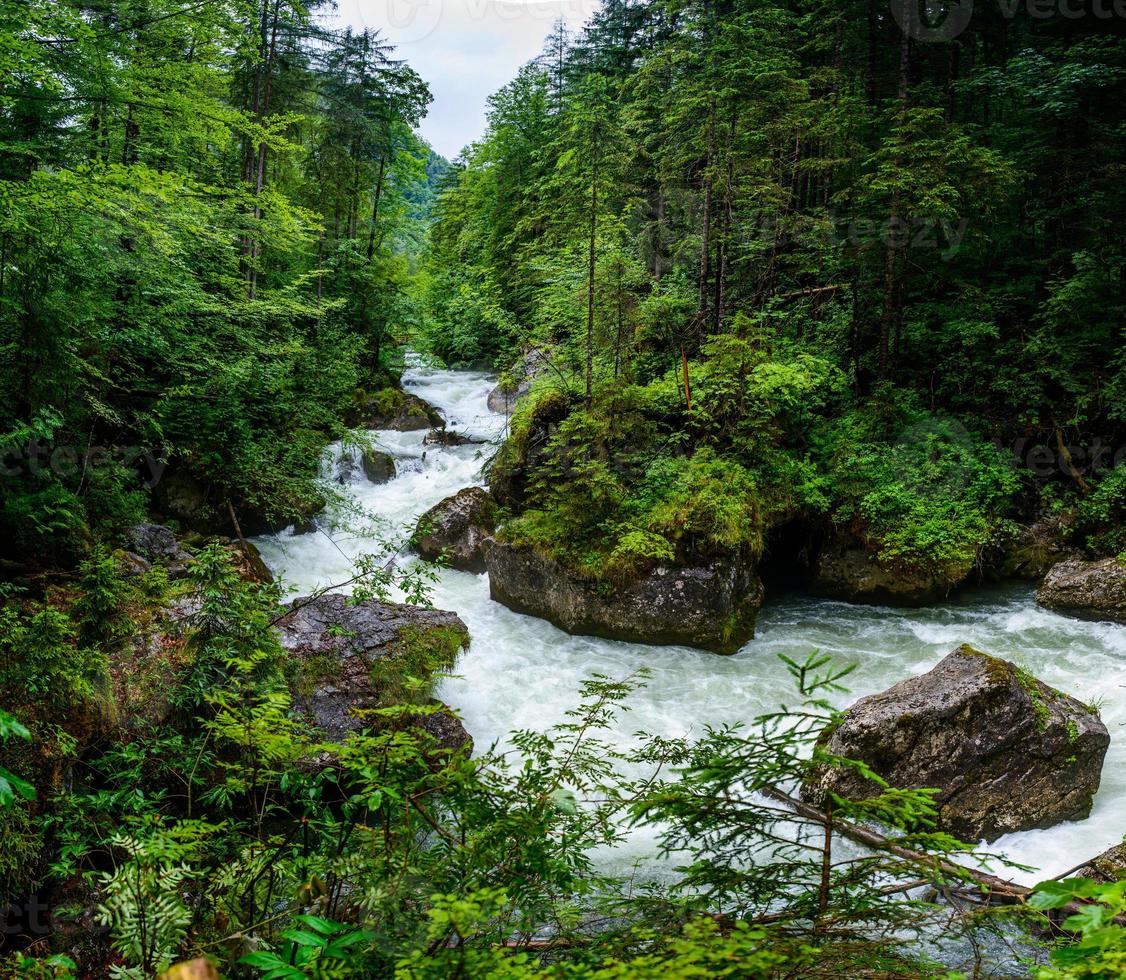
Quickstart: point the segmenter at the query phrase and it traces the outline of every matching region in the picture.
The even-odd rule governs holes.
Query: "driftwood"
[[[897,845],[884,835],[870,828],[835,819],[831,822],[833,831],[848,839],[873,849],[892,854],[920,867],[935,870],[945,875],[978,886],[979,894],[963,888],[954,889],[964,896],[989,905],[1025,905],[1034,889],[975,869],[969,868],[939,856],[927,854]],[[784,805],[797,815],[815,822],[825,823],[826,819],[824,812],[777,789],[764,791],[768,797]],[[1069,915],[1081,912],[1085,903],[1076,901],[1062,907],[1057,911]],[[1126,926],[1126,916],[1120,916],[1114,920],[1119,925]],[[1085,864],[1071,870],[1080,870]]]

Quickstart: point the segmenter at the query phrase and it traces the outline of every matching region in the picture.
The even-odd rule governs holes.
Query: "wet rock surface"
[[[893,787],[906,789],[937,788],[938,827],[966,841],[994,840],[1006,833],[1043,828],[1088,816],[1101,778],[1102,763],[1111,739],[1097,714],[1073,698],[1056,691],[1007,662],[962,645],[925,675],[906,680],[882,693],[862,699],[848,709],[839,725],[822,735],[821,746],[833,755],[865,763]],[[802,789],[803,798],[820,803],[829,790],[847,799],[865,799],[879,794],[877,785],[850,768],[820,768]]]
[[[295,599],[288,613],[277,623],[281,645],[300,662],[304,678],[297,683],[296,703],[330,739],[338,740],[367,724],[355,712],[378,707],[388,692],[378,666],[424,663],[420,653],[451,663],[460,649],[468,642],[468,630],[455,613],[373,601],[351,604],[344,596],[333,594],[310,599]]]
[[[484,548],[492,598],[515,610],[543,618],[567,632],[660,645],[683,645],[732,654],[753,637],[757,615],[763,600],[763,588],[751,564],[738,558],[718,558],[698,567],[659,567],[630,582],[620,585],[583,579],[534,550],[489,539]]]
[[[814,559],[812,571],[812,589],[817,594],[850,602],[899,606],[911,606],[931,604],[944,598],[957,584],[924,573],[907,571],[884,563],[860,545],[845,538],[838,538],[828,543]]]
[[[478,573],[486,570],[483,544],[496,528],[496,505],[488,491],[472,486],[439,503],[420,518],[416,533],[416,547],[419,554],[429,561],[437,561],[444,553],[450,566],[456,569]]]
[[[1057,564],[1049,571],[1037,593],[1037,602],[1048,609],[1086,619],[1103,620],[1126,624],[1126,562],[1115,557],[1099,561],[1067,560]]]

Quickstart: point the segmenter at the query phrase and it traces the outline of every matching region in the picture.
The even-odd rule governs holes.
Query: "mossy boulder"
[[[516,611],[542,617],[567,632],[649,644],[690,646],[727,654],[734,653],[753,637],[758,613],[763,600],[763,588],[752,563],[738,556],[713,558],[690,567],[659,566],[622,584],[584,578],[534,549],[488,539],[484,548],[492,598]]]
[[[497,413],[510,413],[518,401],[530,392],[534,380],[547,367],[547,357],[539,351],[533,350],[524,353],[511,369],[502,377],[501,382],[491,390],[487,397],[487,405],[490,410]]]
[[[333,741],[369,725],[358,712],[412,700],[416,696],[411,679],[428,681],[434,672],[450,669],[469,638],[466,626],[454,613],[375,601],[353,603],[344,595],[332,594],[309,599],[302,597],[291,602],[288,613],[277,624],[281,646],[292,654],[294,671],[293,685],[296,705]]]
[[[862,762],[896,789],[937,789],[938,828],[967,841],[992,840],[1011,832],[1045,828],[1088,816],[1100,783],[1102,766],[1109,743],[1109,733],[1094,711],[1072,698],[1056,691],[1008,662],[962,645],[926,674],[906,680],[882,693],[858,701],[820,739],[820,748],[837,757]],[[853,768],[820,766],[802,788],[802,797],[819,804],[829,792],[855,801],[878,795],[880,788]]]
[[[554,389],[535,393],[512,418],[509,438],[505,441],[489,469],[489,487],[495,499],[503,506],[517,508],[525,502],[529,483],[538,468],[550,458],[550,441],[570,412],[572,405],[566,393]]]
[[[371,394],[359,391],[355,408],[347,415],[347,420],[352,426],[375,430],[416,431],[444,427],[445,421],[440,411],[419,397],[398,388],[388,387]]]
[[[827,542],[814,559],[812,570],[812,590],[821,595],[849,602],[895,606],[916,606],[932,604],[944,598],[960,584],[962,580],[952,580],[932,570],[907,567],[898,563],[886,563],[860,543],[847,536],[838,536]]]
[[[1095,857],[1082,868],[1074,872],[1072,876],[1077,877],[1083,877],[1106,883],[1111,883],[1126,879],[1126,842],[1112,847]]]
[[[367,449],[344,452],[337,463],[335,477],[337,483],[344,484],[355,481],[361,472],[367,481],[376,485],[388,482],[398,474],[394,457],[382,450]]]
[[[1108,558],[1100,561],[1068,560],[1055,565],[1046,576],[1037,594],[1038,603],[1048,609],[1086,619],[1126,623],[1126,560],[1119,558]]]
[[[420,555],[431,562],[445,555],[450,566],[456,569],[478,573],[487,570],[482,545],[496,528],[497,507],[487,490],[471,486],[444,500],[424,514],[419,520],[415,537],[415,547]]]
[[[1045,517],[1021,526],[1006,549],[1001,564],[1001,571],[1007,577],[1031,581],[1040,581],[1059,563],[1078,557],[1076,550],[1068,543],[1066,523],[1060,517]]]

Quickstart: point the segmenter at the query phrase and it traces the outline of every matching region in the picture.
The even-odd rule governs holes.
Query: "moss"
[[[1042,733],[1047,729],[1050,718],[1050,712],[1045,695],[1047,691],[1049,699],[1054,692],[1047,689],[1030,674],[1026,671],[1018,667],[1014,667],[1014,671],[1017,682],[1028,695],[1032,704],[1035,716],[1037,730]]]
[[[1069,744],[1074,744],[1078,741],[1079,735],[1079,731],[1078,726],[1074,720],[1069,720],[1067,724],[1067,736]]]
[[[380,694],[380,702],[385,705],[401,703],[424,703],[430,699],[430,691],[434,674],[451,670],[460,653],[469,642],[469,634],[465,629],[452,626],[440,627],[409,627],[402,630],[395,648],[390,654],[373,665],[370,675]]]
[[[29,810],[24,806],[18,805],[7,809],[0,809],[0,902],[6,905],[15,898],[28,892],[35,884],[35,873],[42,848],[41,834],[35,829]]]

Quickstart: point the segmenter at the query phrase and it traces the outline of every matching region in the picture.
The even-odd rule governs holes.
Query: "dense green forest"
[[[903,575],[947,588],[983,571],[1012,517],[1067,510],[1074,538],[1096,553],[1115,554],[1124,547],[1126,396],[1126,349],[1123,345],[1123,48],[1118,24],[1095,18],[1013,16],[984,4],[963,32],[955,19],[920,42],[899,26],[905,11],[868,4],[705,3],[609,3],[577,38],[554,35],[544,56],[492,99],[487,136],[466,151],[455,185],[439,200],[430,267],[429,346],[445,360],[509,359],[513,349],[557,345],[556,362],[572,377],[570,402],[540,409],[561,417],[553,469],[515,488],[521,518],[512,535],[555,548],[575,565],[604,576],[696,546],[760,549],[790,521],[857,538]],[[514,439],[502,464],[522,471],[521,446]],[[528,407],[513,429],[533,429]]]
[[[919,602],[1016,572],[1023,528],[1040,521],[1069,555],[1126,560],[1126,33],[1117,12],[980,3],[971,16],[873,0],[608,0],[581,33],[556,26],[539,57],[491,99],[486,133],[449,164],[416,134],[432,98],[425,82],[376,32],[339,28],[323,0],[0,0],[0,908],[0,977],[81,978],[772,978],[965,976],[936,954],[939,934],[973,948],[979,977],[1004,969],[1049,980],[1120,977],[1126,970],[1126,881],[1067,879],[1024,890],[962,868],[981,853],[939,827],[935,789],[905,789],[827,749],[850,668],[816,654],[787,662],[795,696],[776,712],[676,739],[640,735],[627,748],[614,734],[647,676],[590,678],[563,724],[514,735],[515,752],[444,738],[450,715],[431,693],[470,640],[462,623],[428,608],[436,568],[393,560],[413,532],[379,527],[311,654],[293,624],[331,590],[295,602],[248,541],[334,510],[376,527],[323,472],[329,445],[372,451],[364,432],[435,414],[400,385],[405,350],[496,372],[512,404],[504,442],[487,462],[504,544],[540,553],[604,594],[661,568],[739,556],[774,588],[814,586],[816,554],[859,555],[885,596]],[[358,645],[368,615],[398,623],[387,659],[346,661],[371,694],[340,732],[320,722],[317,697],[353,680],[331,656]],[[880,787],[869,799],[797,800],[822,767],[857,772]],[[656,838],[663,872],[614,876],[599,858],[641,833]]]

